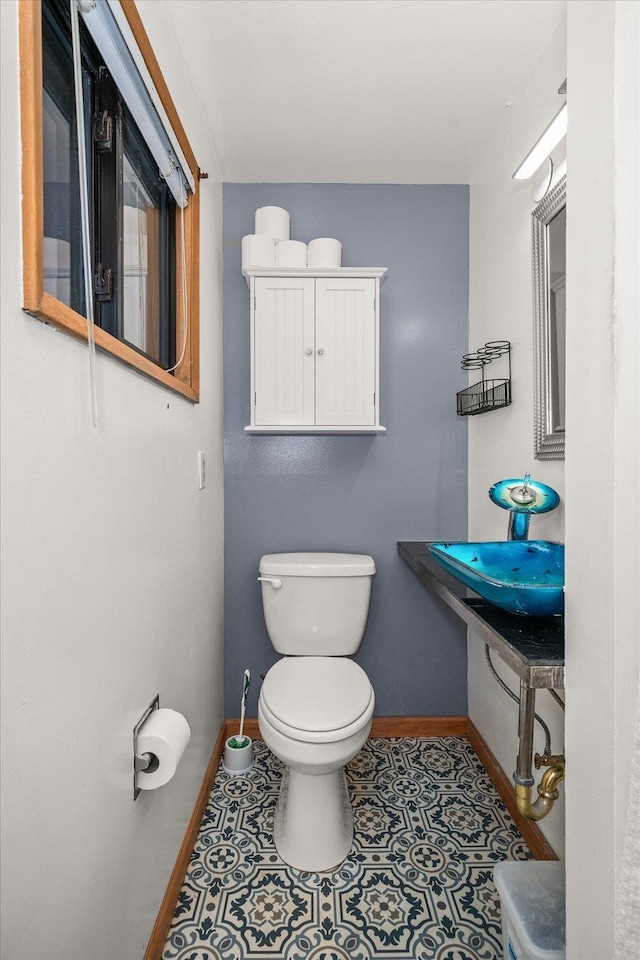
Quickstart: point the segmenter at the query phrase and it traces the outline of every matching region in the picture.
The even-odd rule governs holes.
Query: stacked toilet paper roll
[[[304,242],[293,240],[278,240],[275,246],[275,261],[277,267],[307,267],[307,246]]]
[[[317,238],[310,241],[308,245],[307,263],[309,267],[324,268],[337,268],[341,267],[342,246],[341,242],[333,238]]]
[[[276,240],[290,240],[290,214],[285,209],[275,206],[265,206],[256,210],[255,215],[255,234],[274,238]]]
[[[266,206],[255,210],[255,233],[242,238],[242,269],[250,266],[263,267],[276,267],[276,243],[281,242],[289,242],[290,234],[290,215],[285,209],[274,206]],[[305,267],[306,265],[306,246],[305,248]]]
[[[242,238],[242,268],[254,267],[303,268],[308,266],[314,268],[341,268],[342,246],[340,241],[334,238],[314,238],[308,245],[301,241],[290,239],[290,213],[283,208],[275,206],[264,206],[255,211],[255,233]]]
[[[183,715],[174,710],[163,708],[153,710],[142,725],[137,735],[136,746],[136,755],[150,754],[157,759],[157,767],[154,760],[149,772],[140,770],[137,775],[137,785],[143,790],[153,790],[167,783],[174,775],[178,765],[190,740],[190,729],[187,721]]]
[[[272,267],[276,265],[276,245],[277,241],[273,238],[266,235],[248,235],[242,238],[242,268],[249,266],[253,266]]]

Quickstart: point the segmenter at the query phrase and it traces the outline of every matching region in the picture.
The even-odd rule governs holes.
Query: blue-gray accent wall
[[[467,421],[456,416],[455,393],[468,382],[460,370],[460,359],[467,349],[469,193],[466,185],[224,184],[225,621],[225,716],[238,716],[243,669],[253,671],[248,716],[256,716],[260,677],[278,659],[265,630],[258,577],[258,561],[264,553],[317,550],[371,554],[377,566],[366,633],[356,657],[374,684],[377,716],[466,714],[466,632],[458,618],[423,587],[397,554],[397,540],[464,539],[467,533]],[[381,290],[380,411],[386,434],[345,436],[249,435],[243,429],[250,421],[249,294],[241,269],[241,237],[254,231],[254,210],[265,205],[282,206],[291,213],[291,239],[338,238],[343,244],[343,266],[388,266]]]

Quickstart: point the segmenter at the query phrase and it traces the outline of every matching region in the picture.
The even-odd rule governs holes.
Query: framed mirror
[[[565,315],[566,237],[566,177],[564,175],[536,207],[532,215],[532,265],[534,320],[534,458],[539,459],[564,459],[565,451]]]

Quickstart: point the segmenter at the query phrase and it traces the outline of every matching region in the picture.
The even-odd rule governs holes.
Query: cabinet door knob
[[[318,355],[322,356],[324,354],[324,350],[323,348],[319,348],[317,351]]]
[[[305,352],[306,352],[306,355],[311,356],[313,353],[313,349],[311,348],[307,348]]]

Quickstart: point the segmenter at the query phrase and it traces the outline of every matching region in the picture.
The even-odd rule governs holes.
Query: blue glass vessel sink
[[[513,614],[543,617],[563,614],[564,605],[564,545],[542,540],[516,540],[491,542],[444,542],[427,544],[427,549],[446,571],[494,605]]]

